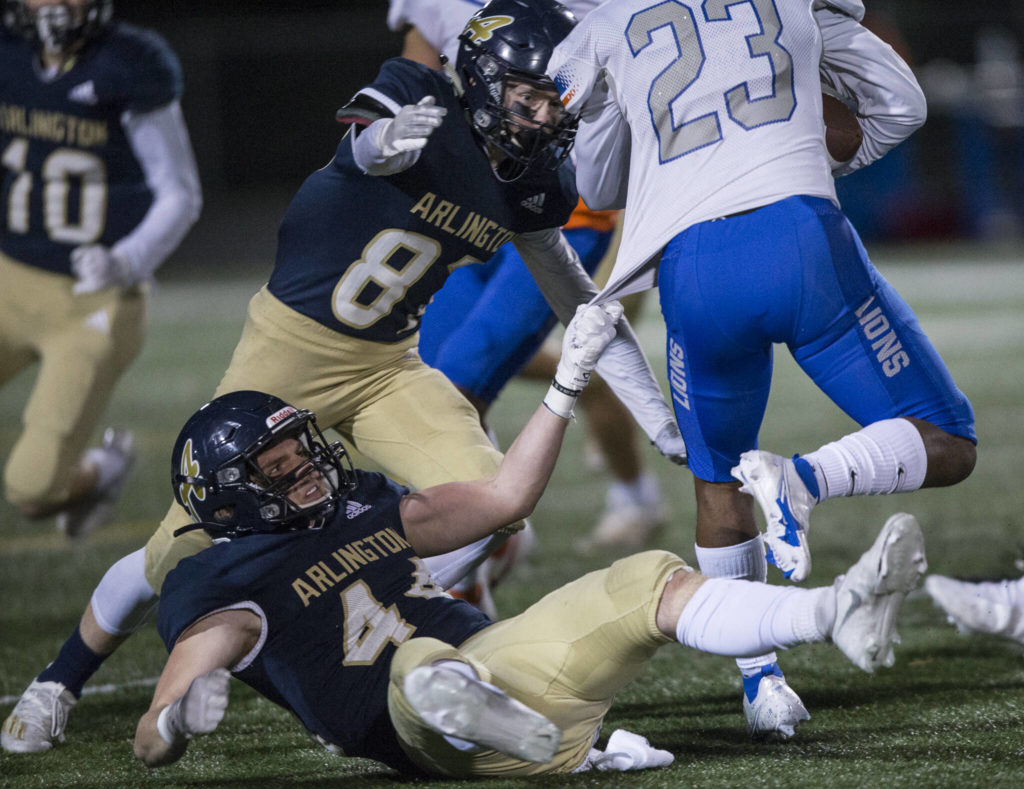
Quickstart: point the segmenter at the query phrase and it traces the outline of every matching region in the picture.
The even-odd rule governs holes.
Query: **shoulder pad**
[[[183,78],[181,65],[176,55],[163,37],[151,30],[140,28],[121,22],[115,24],[111,35],[108,39],[120,59],[131,66],[125,70],[128,79],[125,88],[127,108],[136,112],[147,112],[166,105],[181,97],[183,90]]]
[[[348,125],[355,124],[361,126],[367,126],[380,118],[389,118],[394,116],[393,112],[381,102],[364,93],[358,93],[344,106],[336,112],[336,121]]]

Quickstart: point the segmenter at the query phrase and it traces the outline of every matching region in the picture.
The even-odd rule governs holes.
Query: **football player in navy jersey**
[[[231,674],[293,713],[318,740],[337,754],[374,759],[403,772],[469,777],[657,767],[672,763],[672,753],[651,747],[644,737],[619,729],[601,751],[594,747],[615,694],[639,673],[660,646],[673,642],[721,654],[740,655],[830,639],[864,671],[892,664],[896,617],[903,598],[916,585],[925,566],[922,532],[909,514],[891,517],[873,546],[835,585],[813,589],[770,586],[759,582],[704,578],[666,550],[639,553],[556,590],[516,617],[495,624],[468,603],[447,596],[432,578],[422,557],[454,550],[530,513],[550,477],[575,402],[604,346],[610,341],[621,305],[581,306],[567,329],[557,373],[546,397],[491,478],[410,491],[379,474],[351,470],[341,443],[327,445],[312,415],[263,392],[236,391],[217,398],[194,414],[180,432],[171,458],[175,498],[198,528],[219,540],[213,547],[183,560],[168,574],[162,590],[158,629],[170,652],[150,706],[136,728],[135,754],[152,768],[181,758],[193,736],[212,733],[225,715]]]
[[[107,429],[101,447],[85,448],[115,384],[139,352],[144,332],[144,283],[175,248],[198,217],[201,204],[199,181],[179,103],[183,76],[176,56],[157,34],[112,21],[110,0],[9,0],[4,3],[0,45],[0,160],[3,164],[0,215],[0,385],[34,362],[40,362],[38,377],[23,416],[24,429],[5,463],[5,496],[29,519],[57,515],[57,526],[70,537],[84,537],[109,517],[134,460],[134,439],[128,431]]]
[[[315,413],[363,455],[417,490],[450,481],[486,478],[494,473],[502,457],[483,432],[476,411],[442,374],[424,364],[415,352],[420,314],[452,269],[486,260],[503,242],[512,240],[562,321],[597,291],[559,230],[577,201],[572,168],[565,160],[573,139],[574,120],[563,112],[555,88],[543,73],[550,52],[574,25],[574,18],[553,0],[492,0],[467,25],[458,61],[459,85],[441,73],[402,58],[385,61],[375,82],[362,89],[337,115],[352,126],[329,163],[305,180],[283,220],[275,265],[269,283],[252,298],[240,341],[215,394],[241,390],[265,391]],[[210,538],[202,530],[174,535],[188,520],[174,503],[146,546],[113,564],[97,587],[78,627],[50,666],[34,680],[7,720],[23,723],[20,740],[3,733],[0,742],[8,750],[41,751],[63,738],[63,725],[85,682],[149,614],[167,573],[183,558],[210,547]],[[672,414],[629,326],[620,325],[599,369],[662,452],[677,459],[686,453]],[[506,536],[499,535],[427,561],[436,581],[445,588],[485,558]]]

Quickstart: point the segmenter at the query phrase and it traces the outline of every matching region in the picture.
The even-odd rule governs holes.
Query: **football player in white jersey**
[[[482,420],[509,379],[516,374],[550,380],[558,358],[541,347],[555,319],[513,245],[507,243],[483,266],[463,267],[453,272],[424,313],[418,350],[425,363],[442,371],[480,412]],[[580,402],[592,440],[599,447],[613,479],[606,492],[606,506],[590,535],[579,543],[585,552],[612,547],[638,548],[650,540],[664,523],[666,515],[656,475],[644,467],[638,432],[628,412],[607,385],[590,385]],[[437,69],[443,68],[441,57],[455,63],[459,35],[469,18],[485,4],[480,0],[391,0],[387,24],[393,31],[404,31],[403,56]],[[449,590],[491,613],[494,609],[490,589],[524,556],[535,538],[529,524],[501,547],[497,555]],[[593,276],[611,245],[618,212],[594,212],[581,203],[563,229],[567,240],[576,250],[586,271]],[[572,0],[562,3],[579,19],[599,4],[590,0]]]
[[[906,63],[858,22],[865,12],[860,0],[619,0],[592,11],[557,48],[548,67],[569,112],[583,112],[577,143],[577,182],[582,196],[592,208],[625,208],[623,242],[610,282],[597,301],[657,286],[667,327],[668,371],[676,414],[686,442],[697,497],[697,555],[702,572],[710,576],[764,579],[768,559],[792,581],[803,581],[811,570],[807,536],[809,511],[821,500],[838,496],[891,493],[959,483],[972,472],[976,458],[973,412],[908,306],[873,267],[856,233],[838,207],[832,179],[876,160],[925,122],[924,96]],[[769,395],[773,344],[784,343],[810,378],[863,428],[793,460],[758,450],[758,433]],[[827,153],[822,116],[822,85],[855,109],[864,141],[849,161],[836,161]],[[781,683],[773,655],[739,661],[746,685],[745,708],[755,701],[759,676]],[[791,716],[800,702],[788,687],[763,714]],[[754,498],[768,521],[763,539],[754,520]]]

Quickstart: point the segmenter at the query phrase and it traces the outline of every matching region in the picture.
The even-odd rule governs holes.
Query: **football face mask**
[[[69,52],[81,43],[98,34],[110,21],[113,9],[112,0],[67,0],[63,2],[42,4],[37,0],[6,0],[4,6],[3,23],[9,30],[40,49],[50,54],[59,54]]]
[[[273,396],[255,392],[237,392],[222,396],[203,407],[186,424],[178,438],[172,458],[174,494],[196,525],[178,531],[204,527],[212,536],[227,537],[310,528],[327,517],[355,484],[355,474],[341,442],[328,444],[310,411],[296,409]]]
[[[495,169],[499,178],[506,181],[516,180],[534,163],[555,170],[570,152],[575,136],[577,118],[566,114],[559,101],[557,89],[544,72],[554,46],[564,38],[576,23],[575,17],[561,5],[550,0],[492,0],[472,18],[459,38],[456,72],[462,91],[461,97],[476,135],[490,155],[496,152],[501,157]]]

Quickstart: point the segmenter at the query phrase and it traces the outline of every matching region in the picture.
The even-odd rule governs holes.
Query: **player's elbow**
[[[907,99],[906,124],[916,130],[923,126],[927,119],[927,101],[924,92],[919,88]]]

